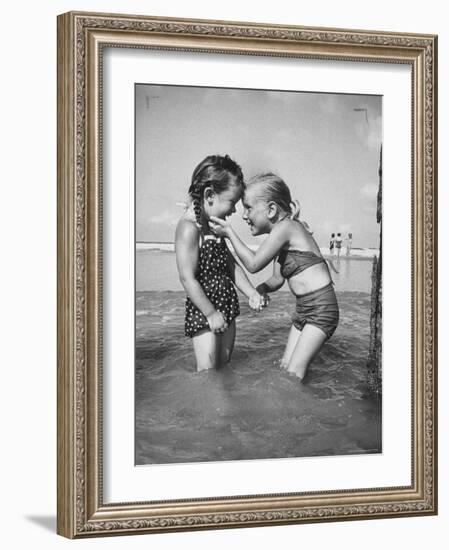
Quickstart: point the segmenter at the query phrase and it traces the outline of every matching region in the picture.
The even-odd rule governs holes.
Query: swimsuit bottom
[[[339,308],[332,282],[327,285],[317,290],[301,295],[297,296],[296,303],[296,310],[292,317],[293,324],[298,330],[302,330],[307,323],[315,326],[322,330],[329,339],[336,329],[339,321]]]
[[[201,283],[204,292],[217,311],[222,313],[228,325],[238,316],[240,312],[238,296],[233,283],[230,277],[222,274],[210,277]],[[185,336],[192,337],[204,329],[210,329],[207,319],[203,314],[193,303],[188,296],[186,300],[185,323]]]

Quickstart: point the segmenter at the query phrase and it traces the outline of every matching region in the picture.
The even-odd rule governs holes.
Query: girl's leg
[[[289,362],[294,350],[298,340],[299,336],[301,335],[301,331],[297,329],[294,325],[292,325],[290,331],[288,338],[287,344],[280,364],[280,368],[287,369]]]
[[[301,332],[289,361],[287,369],[289,372],[293,373],[302,380],[305,376],[308,366],[318,351],[319,351],[326,340],[327,336],[323,331],[314,325],[306,324]]]
[[[221,335],[219,335],[220,342],[219,343],[219,352],[220,364],[225,364],[229,362],[234,348],[234,344],[236,331],[236,325],[235,320],[233,320],[226,331]]]
[[[207,329],[205,329],[197,333],[192,339],[197,365],[197,372],[217,367],[219,363],[219,339],[221,336],[214,333]]]

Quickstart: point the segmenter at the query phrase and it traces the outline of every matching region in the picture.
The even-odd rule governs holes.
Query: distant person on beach
[[[335,247],[337,251],[337,257],[340,257],[341,249],[343,240],[341,236],[341,233],[337,233],[337,237],[335,239]]]
[[[335,233],[332,233],[331,236],[329,244],[329,251],[331,255],[334,255],[335,237]]]
[[[350,231],[348,234],[347,240],[346,251],[346,255],[349,256],[351,252],[352,244],[352,234]]]
[[[240,313],[238,297],[234,285],[249,298],[249,306],[258,312],[265,304],[265,299],[251,284],[241,266],[236,263],[224,240],[212,234],[208,223],[212,215],[222,220],[236,211],[235,206],[241,198],[244,188],[243,175],[240,166],[228,156],[211,155],[205,158],[195,169],[192,176],[188,194],[189,199],[186,211],[178,223],[175,238],[176,259],[180,280],[187,294],[185,318],[185,335],[192,338],[198,371],[214,368],[229,361],[233,350],[236,330],[235,319]]]
[[[273,275],[266,281],[258,286],[257,290],[263,294],[273,292],[279,289],[287,278],[291,290],[296,299],[296,309],[292,318],[293,323],[289,335],[286,348],[280,366],[295,375],[301,380],[305,377],[309,364],[323,345],[333,334],[337,326],[339,318],[339,309],[329,269],[315,240],[299,219],[299,203],[292,200],[289,188],[278,175],[267,173],[255,177],[246,188],[242,201],[244,208],[243,217],[250,227],[252,235],[269,234],[256,252],[247,247],[226,220],[211,216],[211,226],[216,234],[227,237],[231,242],[237,255],[249,273],[257,273],[274,259]]]

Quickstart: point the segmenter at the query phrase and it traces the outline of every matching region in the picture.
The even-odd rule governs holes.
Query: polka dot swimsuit
[[[228,250],[224,240],[208,235],[204,239],[200,249],[199,260],[198,280],[208,298],[214,306],[216,310],[222,313],[228,324],[240,314],[238,296],[231,278],[228,265]],[[188,296],[186,302],[185,327],[185,332],[186,336],[193,337],[198,331],[210,328],[206,318],[202,313],[192,302]]]

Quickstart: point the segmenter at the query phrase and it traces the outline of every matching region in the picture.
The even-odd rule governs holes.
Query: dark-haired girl
[[[211,233],[209,223],[211,216],[223,220],[235,212],[235,206],[242,197],[244,186],[243,174],[239,165],[228,156],[211,155],[205,158],[194,170],[189,188],[187,210],[178,223],[176,231],[175,242],[177,264],[180,280],[187,294],[185,320],[185,335],[192,338],[198,371],[217,367],[229,361],[233,350],[236,330],[235,319],[240,313],[238,297],[234,284],[249,298],[249,304],[251,308],[258,311],[264,306],[264,298],[256,290],[249,281],[240,265],[236,263],[224,240]]]

